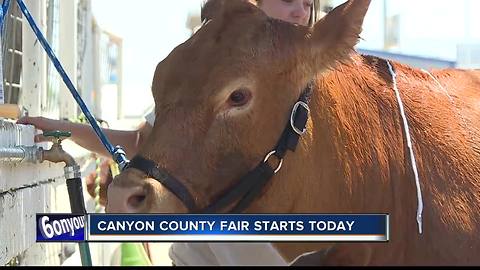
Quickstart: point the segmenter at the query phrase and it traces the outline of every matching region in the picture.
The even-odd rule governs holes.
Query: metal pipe
[[[25,158],[25,153],[23,149],[19,147],[14,147],[16,148],[0,148],[0,162],[14,163],[18,163],[22,162]]]
[[[23,86],[20,84],[12,83],[8,82],[4,82],[5,85],[13,88],[20,88]]]
[[[42,161],[42,155],[43,149],[35,146],[15,146],[17,147],[4,148],[0,148],[0,163],[23,163],[21,162],[36,163]]]

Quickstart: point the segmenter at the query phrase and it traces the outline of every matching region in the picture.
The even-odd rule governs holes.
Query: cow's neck
[[[438,94],[445,91],[432,78],[420,71],[398,64],[394,64],[401,96],[405,106],[416,156],[425,207],[423,221],[423,234],[419,235],[416,222],[417,200],[417,191],[408,153],[398,103],[393,89],[392,78],[385,61],[374,57],[363,57],[355,55],[353,64],[340,65],[333,71],[317,76],[318,88],[310,103],[312,111],[308,134],[303,137],[297,152],[288,155],[282,172],[272,182],[263,202],[272,212],[323,213],[390,213],[390,242],[383,244],[337,244],[337,252],[330,263],[373,264],[428,264],[463,263],[456,254],[461,254],[471,263],[479,261],[475,251],[480,248],[478,241],[479,200],[477,195],[479,189],[478,152],[475,143],[475,118],[478,114],[473,107],[464,106],[460,111],[447,95]],[[322,248],[322,243],[315,247],[302,244],[280,246],[281,253],[291,259],[303,252]],[[445,80],[453,80],[454,72],[443,74]],[[448,90],[455,95],[460,90],[453,88]],[[457,103],[461,103],[463,98],[459,95]],[[472,84],[471,89],[478,88]]]
[[[415,214],[417,206],[416,192],[408,161],[405,155],[401,119],[399,119],[398,105],[391,87],[391,79],[384,63],[377,63],[378,67],[372,67],[365,63],[369,60],[355,55],[353,64],[340,65],[333,71],[318,77],[318,89],[312,98],[310,132],[303,138],[299,151],[287,157],[284,175],[279,181],[289,182],[282,211],[324,213],[394,213],[389,221],[393,224],[407,224],[406,226],[392,228],[390,234],[400,238],[407,233],[416,231]],[[277,189],[277,194],[281,194],[283,190]],[[395,259],[392,253],[391,261]]]
[[[318,76],[317,83],[318,88],[311,100],[311,120],[308,126],[309,131],[302,139],[297,151],[286,156],[284,176],[289,182],[291,178],[298,179],[290,185],[302,186],[295,189],[304,194],[317,194],[317,196],[300,196],[305,200],[313,200],[307,203],[298,201],[297,205],[317,205],[319,209],[310,209],[314,211],[339,212],[351,211],[360,212],[387,212],[395,208],[396,193],[403,192],[406,187],[412,195],[411,204],[416,209],[415,185],[413,181],[405,181],[405,177],[410,177],[411,171],[404,150],[404,137],[396,98],[391,86],[388,70],[383,70],[383,66],[372,68],[359,56],[355,56],[352,64],[340,65],[333,71]],[[402,198],[402,208],[405,208],[405,198]],[[328,202],[339,202],[334,204]]]
[[[311,112],[306,134],[302,137],[296,151],[287,153],[281,172],[273,178],[261,200],[252,209],[256,211],[283,212],[389,212],[396,208],[407,209],[404,214],[410,214],[416,210],[416,188],[411,173],[411,168],[404,150],[404,137],[396,99],[391,84],[391,78],[385,63],[377,68],[369,65],[363,57],[356,55],[353,63],[341,65],[325,74],[318,75],[317,82],[310,104]],[[407,189],[410,198],[400,198],[397,194],[405,194]],[[269,201],[279,201],[278,197],[283,198],[273,206]]]

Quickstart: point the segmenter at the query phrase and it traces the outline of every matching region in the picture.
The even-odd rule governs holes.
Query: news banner
[[[206,215],[188,214],[90,214],[84,215],[62,214],[36,214],[37,242],[121,242],[125,241],[154,242],[204,241],[209,242],[235,241],[240,242],[287,242],[291,241],[300,242],[387,242],[389,238],[389,216],[384,214],[340,215],[300,214],[279,215],[275,214],[210,214]]]

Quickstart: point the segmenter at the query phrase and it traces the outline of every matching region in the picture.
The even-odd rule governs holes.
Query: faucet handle
[[[61,141],[67,138],[71,137],[71,132],[65,131],[56,130],[52,131],[48,131],[43,133],[43,136],[49,138],[54,138],[52,139],[54,143],[61,143]]]

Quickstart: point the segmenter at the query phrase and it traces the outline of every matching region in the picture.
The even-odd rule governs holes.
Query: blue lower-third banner
[[[384,214],[343,215],[297,214],[284,215],[276,214],[204,215],[198,215],[182,214],[178,215],[164,214],[145,215],[141,214],[89,214],[88,219],[87,241],[162,241],[168,242],[185,241],[237,241],[241,242],[252,241],[288,241],[326,242],[347,241],[369,241],[385,242],[389,240],[389,216]]]

